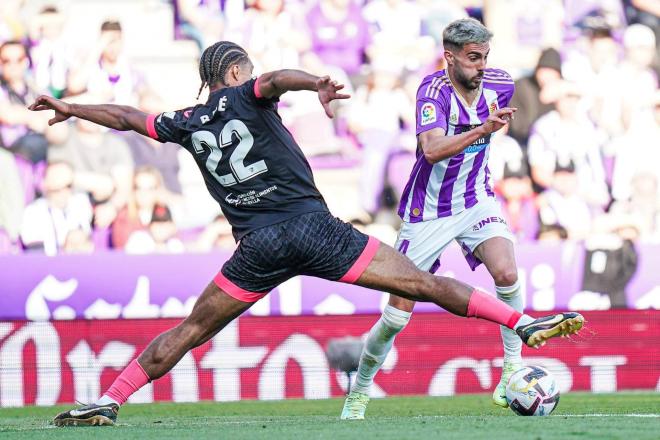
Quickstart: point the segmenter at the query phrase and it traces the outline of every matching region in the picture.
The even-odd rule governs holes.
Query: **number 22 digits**
[[[244,165],[244,160],[247,155],[253,146],[254,138],[245,124],[241,120],[233,119],[228,122],[223,128],[219,137],[220,145],[218,145],[218,141],[212,132],[203,130],[193,133],[191,139],[194,149],[197,154],[201,154],[205,151],[204,146],[208,147],[211,151],[206,161],[206,167],[221,185],[226,186],[230,186],[234,185],[238,182],[243,182],[252,178],[260,174],[268,171],[265,161],[261,160],[249,165]],[[219,163],[222,157],[222,153],[221,149],[229,147],[232,143],[232,136],[234,133],[239,140],[239,143],[231,155],[229,161],[230,166],[232,173],[220,175],[216,172]]]

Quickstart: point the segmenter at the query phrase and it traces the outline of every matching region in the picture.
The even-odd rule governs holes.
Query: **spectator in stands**
[[[75,174],[74,185],[76,189],[90,193],[95,207],[94,225],[99,228],[107,228],[114,220],[118,211],[126,204],[131,188],[131,180],[133,163],[129,147],[116,132],[108,131],[96,125],[83,120],[77,120],[73,125],[60,124],[64,131],[62,138],[64,142],[58,145],[52,145],[48,150],[48,161],[67,161],[72,165]]]
[[[0,254],[8,252],[14,249],[14,244],[17,243],[18,239],[24,206],[24,195],[19,173],[12,154],[0,148]]]
[[[578,83],[588,95],[596,96],[600,93],[609,93],[612,84],[607,84],[604,79],[612,72],[620,58],[620,47],[613,37],[611,28],[603,24],[599,24],[584,30],[584,34],[573,47],[567,50],[562,65],[562,76],[572,82]],[[601,90],[603,84],[606,84],[605,90]]]
[[[537,235],[536,240],[540,242],[546,242],[554,243],[562,241],[568,239],[568,233],[565,228],[559,225],[547,225],[541,224]]]
[[[21,18],[21,8],[25,0],[4,0],[0,2],[0,42],[23,38],[25,31]]]
[[[436,0],[418,0],[417,2],[424,13],[422,16],[422,35],[430,36],[435,42],[437,47],[442,47],[442,34],[445,27],[451,22],[459,19],[468,17],[467,10],[454,2],[440,2]]]
[[[509,124],[509,135],[526,149],[531,127],[539,118],[554,109],[555,96],[547,92],[555,89],[551,85],[561,79],[561,61],[559,52],[551,47],[542,52],[533,74],[523,77],[515,82],[515,93],[509,105],[518,109],[516,116]]]
[[[401,67],[390,59],[379,59],[372,64],[373,70],[369,77],[367,84],[359,88],[352,99],[348,117],[349,127],[363,147],[361,180],[360,185],[363,208],[371,214],[375,214],[379,207],[379,201],[383,191],[386,177],[385,172],[388,160],[393,152],[406,148],[401,128],[403,123],[413,128],[415,111],[413,103],[400,85]]]
[[[612,69],[600,76],[599,91],[596,95],[591,114],[597,125],[611,137],[618,136],[622,134],[636,118],[642,117],[641,113],[651,111],[653,104],[654,94],[658,86],[658,79],[651,66],[655,56],[656,41],[653,31],[647,27],[637,23],[627,28],[624,33],[624,59]]]
[[[66,43],[62,35],[65,17],[55,6],[46,6],[35,16],[30,21],[30,57],[32,61],[36,85],[41,90],[47,91],[55,97],[60,98],[67,86],[68,59],[69,55]]]
[[[74,95],[87,91],[99,100],[119,104],[136,105],[142,78],[132,69],[124,51],[124,44],[122,28],[120,23],[116,21],[107,21],[102,24],[99,39],[84,61],[78,66],[73,66],[69,77],[68,92]]]
[[[407,69],[413,71],[431,63],[435,57],[435,41],[432,37],[422,36],[422,21],[423,11],[417,3],[404,0],[374,0],[366,5],[363,9],[364,18],[376,28],[368,54],[371,60],[382,57],[387,57],[398,60]]]
[[[313,50],[325,64],[339,66],[350,75],[358,74],[363,64],[366,49],[370,41],[369,25],[362,16],[360,7],[350,0],[321,0],[308,12],[307,22],[312,41]]]
[[[496,183],[503,179],[505,168],[508,166],[513,169],[517,169],[522,166],[529,172],[529,168],[527,165],[527,157],[526,153],[515,139],[509,135],[510,131],[510,124],[508,124],[492,135],[488,161],[488,170],[490,173],[490,178]]]
[[[177,144],[171,143],[162,143],[149,137],[142,136],[132,131],[122,132],[123,138],[129,146],[135,168],[149,165],[154,167],[160,172],[166,189],[175,194],[181,194],[181,185],[178,178],[180,168],[178,155],[181,149]],[[152,91],[147,91],[140,97],[139,108],[146,113],[151,114],[158,114],[163,111],[164,105],[161,98]]]
[[[219,0],[172,0],[175,23],[175,38],[184,38],[191,39],[196,42],[201,53],[203,49],[218,40],[222,35],[224,28],[224,20],[222,8],[223,1]]]
[[[578,186],[578,178],[575,165],[571,160],[564,162],[558,160],[555,167],[551,186],[539,196],[540,217],[542,225],[550,226],[558,225],[566,229],[569,240],[582,240],[586,238],[591,229],[592,214],[589,207],[585,201],[575,190]]]
[[[655,176],[656,181],[660,183],[660,168],[658,164],[660,160],[660,150],[654,141],[660,139],[660,91],[655,91],[654,96],[654,110],[652,114],[642,114],[633,121],[624,135],[613,140],[609,148],[615,153],[614,172],[612,182],[612,197],[619,202],[625,202],[635,195],[633,191],[633,180],[637,174],[647,174]]]
[[[86,195],[73,191],[74,175],[73,168],[67,162],[51,162],[47,167],[43,182],[43,196],[37,199],[25,208],[20,236],[24,246],[29,249],[41,249],[47,255],[56,255],[64,244],[69,232],[78,229],[85,231],[90,231],[92,218],[92,208]]]
[[[508,162],[504,168],[502,179],[496,183],[496,189],[502,201],[502,211],[511,232],[521,241],[531,241],[535,239],[538,233],[539,219],[535,193],[534,194],[528,168],[524,160],[514,160]]]
[[[630,199],[614,202],[610,210],[610,216],[615,224],[624,223],[636,225],[635,226],[640,239],[646,242],[660,242],[660,197],[658,173],[653,173],[641,171],[632,177],[631,188],[631,194]]]
[[[270,71],[293,65],[299,65],[300,54],[308,50],[311,46],[311,40],[308,34],[301,8],[289,7],[284,0],[254,0],[252,5],[246,12],[243,20],[237,28],[228,29],[225,38],[235,42],[246,48],[258,71]],[[233,26],[230,22],[227,26]]]
[[[132,233],[127,242],[124,251],[133,254],[156,253],[179,253],[184,252],[185,248],[182,242],[177,236],[177,229],[170,212],[166,205],[156,204],[154,208],[147,230],[139,230]]]
[[[543,48],[553,47],[558,48],[562,45],[562,30],[564,15],[564,0],[536,0],[531,2],[527,0],[484,0],[484,21],[486,25],[494,34],[492,46],[498,49],[492,51],[488,61],[490,65],[503,67],[516,78],[532,72]],[[520,116],[520,110],[515,117]]]
[[[627,18],[629,24],[642,24],[648,27],[654,31],[656,41],[660,42],[660,3],[654,0],[624,0],[625,10]],[[656,59],[655,68],[656,72],[660,77],[660,43],[656,47]]]
[[[0,65],[1,69],[0,78],[0,146],[8,149],[15,154],[16,163],[19,169],[26,204],[33,200],[38,183],[43,174],[48,143],[48,117],[35,116],[32,112],[27,110],[27,104],[38,96],[39,92],[29,76],[29,68],[28,52],[23,44],[17,41],[8,41],[0,45]]]
[[[604,207],[609,200],[605,179],[605,175],[600,148],[602,138],[580,106],[582,91],[576,84],[563,82],[555,87],[559,87],[558,98],[554,110],[541,117],[532,127],[532,133],[529,139],[528,148],[529,160],[531,167],[531,175],[535,183],[544,188],[552,186],[555,163],[573,162],[578,183],[572,190],[578,192],[589,204],[598,207]]]
[[[155,206],[159,203],[164,203],[166,198],[162,175],[155,167],[149,166],[142,166],[135,170],[132,180],[133,183],[132,190],[128,203],[119,213],[112,226],[112,245],[116,248],[123,248],[132,233],[139,230],[145,230],[151,222]]]
[[[219,214],[210,224],[205,227],[203,231],[191,246],[190,250],[194,252],[208,252],[215,249],[226,250],[234,250],[237,245],[231,231],[231,226],[223,214]]]
[[[92,241],[90,231],[79,228],[69,231],[66,237],[63,248],[63,253],[68,254],[90,254],[94,252],[94,244]]]

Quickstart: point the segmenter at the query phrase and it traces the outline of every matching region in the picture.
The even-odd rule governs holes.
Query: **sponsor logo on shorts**
[[[494,216],[490,217],[488,217],[480,221],[476,224],[473,226],[472,231],[478,231],[484,227],[485,226],[491,223],[496,223],[507,224],[505,220],[500,217]]]
[[[424,103],[421,109],[421,120],[420,124],[423,126],[432,123],[436,122],[436,113],[435,106],[431,103]]]

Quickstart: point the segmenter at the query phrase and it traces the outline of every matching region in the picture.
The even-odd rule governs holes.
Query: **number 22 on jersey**
[[[232,186],[239,182],[244,182],[258,175],[268,171],[265,161],[261,160],[248,165],[243,164],[245,159],[253,145],[254,138],[245,124],[237,119],[232,119],[224,126],[219,136],[219,141],[212,132],[204,130],[193,133],[191,139],[196,154],[203,154],[206,146],[211,151],[205,163],[207,169],[222,186]],[[217,169],[222,156],[222,149],[232,145],[233,134],[240,141],[229,158],[229,163],[232,173],[219,175]]]

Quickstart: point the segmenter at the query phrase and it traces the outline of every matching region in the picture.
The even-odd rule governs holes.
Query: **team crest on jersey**
[[[432,123],[436,122],[436,113],[435,106],[431,103],[425,103],[421,109],[421,120],[420,124],[423,126]]]
[[[450,117],[450,121],[452,124],[456,124],[458,122],[458,118],[456,114],[454,112]]]
[[[498,110],[497,102],[496,101],[492,101],[489,107],[489,114],[491,114]]]

